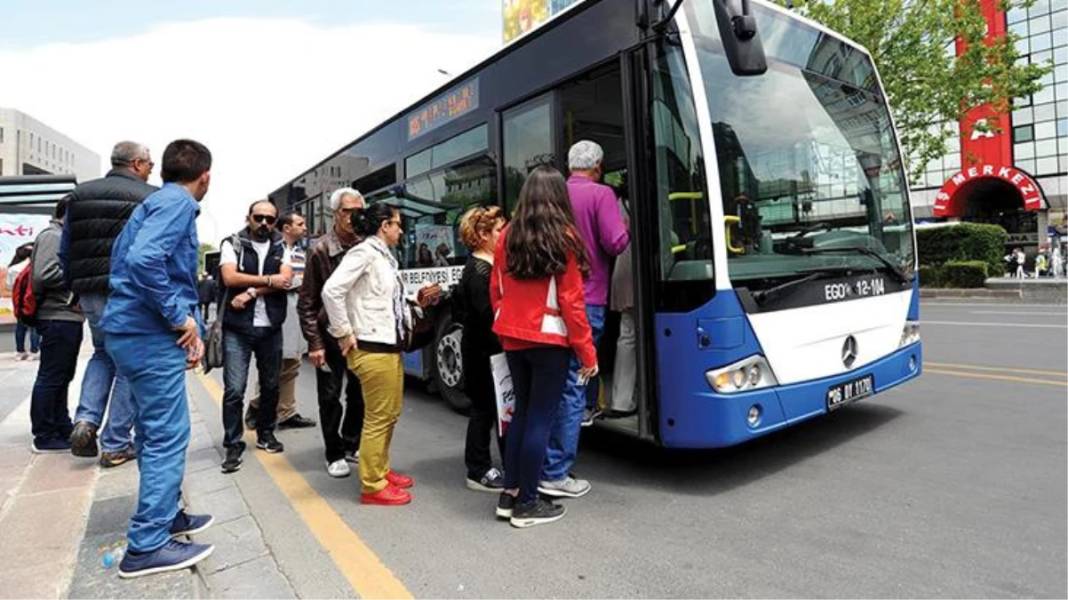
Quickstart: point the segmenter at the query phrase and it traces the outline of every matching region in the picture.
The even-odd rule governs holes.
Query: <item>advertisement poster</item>
[[[14,323],[11,307],[10,292],[7,282],[7,268],[13,257],[16,249],[25,244],[33,242],[42,229],[48,226],[50,219],[48,215],[0,214],[0,324],[9,324]]]
[[[416,266],[421,268],[432,267],[442,267],[449,266],[449,258],[455,255],[455,241],[454,228],[447,225],[416,225],[415,231],[416,245]]]
[[[503,38],[506,43],[534,29],[552,17],[580,0],[503,0]]]

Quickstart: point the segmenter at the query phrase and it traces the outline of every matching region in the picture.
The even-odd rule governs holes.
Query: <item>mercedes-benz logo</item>
[[[842,362],[846,368],[851,368],[856,359],[858,350],[857,339],[853,336],[849,334],[844,343],[842,349]]]

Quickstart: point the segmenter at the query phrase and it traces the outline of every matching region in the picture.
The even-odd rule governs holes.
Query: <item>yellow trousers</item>
[[[404,374],[400,353],[377,353],[355,349],[347,355],[347,365],[359,378],[364,399],[365,411],[359,451],[359,473],[363,493],[375,493],[387,487],[386,475],[390,469],[389,450],[394,429],[402,409]]]

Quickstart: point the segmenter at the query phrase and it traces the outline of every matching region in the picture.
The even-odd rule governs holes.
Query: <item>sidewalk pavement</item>
[[[67,454],[35,455],[30,452],[29,400],[38,362],[15,362],[9,352],[0,357],[0,372],[5,396],[24,399],[0,423],[0,562],[5,566],[0,598],[241,598],[252,597],[293,598],[296,592],[284,578],[234,480],[219,473],[221,455],[214,446],[205,421],[191,401],[192,434],[182,497],[191,512],[214,514],[216,523],[208,530],[195,536],[196,542],[216,544],[215,554],[193,569],[127,580],[118,579],[116,566],[104,568],[104,554],[116,548],[124,548],[127,523],[137,503],[138,469],[133,463],[110,469],[99,468],[95,460],[75,458]],[[77,403],[83,371],[89,355],[86,345],[69,396],[72,415]],[[199,385],[191,376],[188,385]]]

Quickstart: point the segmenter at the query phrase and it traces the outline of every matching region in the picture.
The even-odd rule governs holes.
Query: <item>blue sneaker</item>
[[[179,510],[170,528],[170,536],[175,537],[185,535],[191,535],[203,531],[212,525],[214,521],[214,517],[210,515],[202,515],[188,514],[183,510]]]
[[[152,552],[142,553],[127,552],[120,563],[118,572],[119,578],[132,578],[165,572],[185,569],[191,567],[212,554],[215,546],[191,543],[183,543],[172,540],[162,547]]]

